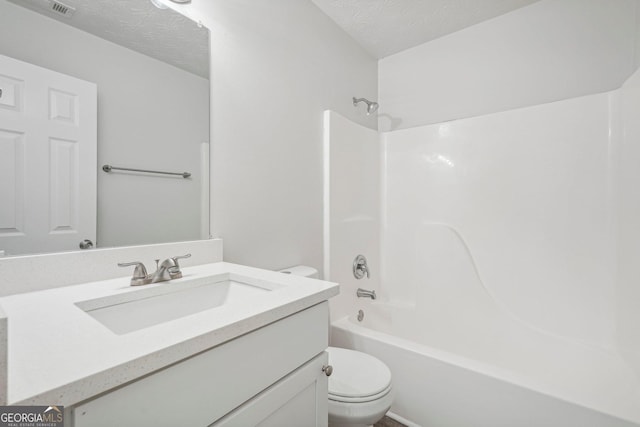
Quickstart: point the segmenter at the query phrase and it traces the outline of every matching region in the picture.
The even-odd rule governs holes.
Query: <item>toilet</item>
[[[372,356],[358,351],[334,347],[328,347],[329,363],[333,368],[333,372],[329,379],[328,407],[329,415],[329,427],[351,427],[370,426],[381,419],[391,406],[393,399],[390,370],[383,362]]]
[[[361,352],[343,348],[328,347],[329,364],[334,368],[328,382],[328,401],[329,427],[363,427],[372,425],[381,419],[390,408],[393,400],[393,393],[391,383],[391,373],[388,367],[380,360],[370,355]],[[297,266],[280,271],[284,273],[298,275],[313,278],[318,278],[318,271],[311,267]]]

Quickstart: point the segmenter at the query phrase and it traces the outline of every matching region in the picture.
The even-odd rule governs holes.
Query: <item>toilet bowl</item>
[[[328,401],[329,427],[363,427],[372,425],[381,419],[390,408],[393,400],[393,393],[391,383],[391,373],[389,369],[383,362],[372,356],[358,351],[334,347],[329,347],[327,351],[329,356],[329,364],[334,368],[328,382]],[[318,271],[311,267],[297,266],[280,271],[286,274],[291,274],[314,278],[318,278]]]
[[[364,353],[352,350],[334,347],[328,347],[329,363],[333,368],[333,374],[329,377],[328,392],[329,427],[351,427],[370,426],[381,419],[391,406],[393,399],[390,370],[384,363],[374,357]]]

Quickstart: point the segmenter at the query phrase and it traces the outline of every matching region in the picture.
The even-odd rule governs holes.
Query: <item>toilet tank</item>
[[[309,266],[300,265],[296,266],[280,270],[281,273],[307,277],[316,279],[319,278],[319,271],[314,268]]]

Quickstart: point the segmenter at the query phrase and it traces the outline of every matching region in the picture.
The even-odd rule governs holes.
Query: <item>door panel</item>
[[[73,232],[77,233],[77,215],[79,208],[77,199],[78,189],[78,145],[77,141],[50,138],[50,162],[49,166],[50,174],[50,221],[50,232],[56,234]]]
[[[24,87],[24,82],[21,80],[13,78],[12,77],[0,74],[0,88],[3,92],[0,97],[0,109],[8,110],[16,112],[20,112],[22,111]]]
[[[25,171],[24,152],[25,150],[23,133],[0,129],[0,194],[2,198],[0,205],[0,236],[22,236],[24,227],[24,179]]]

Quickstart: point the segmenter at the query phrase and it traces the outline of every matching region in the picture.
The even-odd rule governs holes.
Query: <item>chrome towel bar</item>
[[[149,173],[158,174],[171,175],[182,176],[183,178],[187,178],[191,177],[191,173],[187,172],[170,172],[150,170],[139,169],[129,168],[117,167],[106,164],[102,168],[103,171],[108,173],[114,170],[131,171],[136,172]]]

